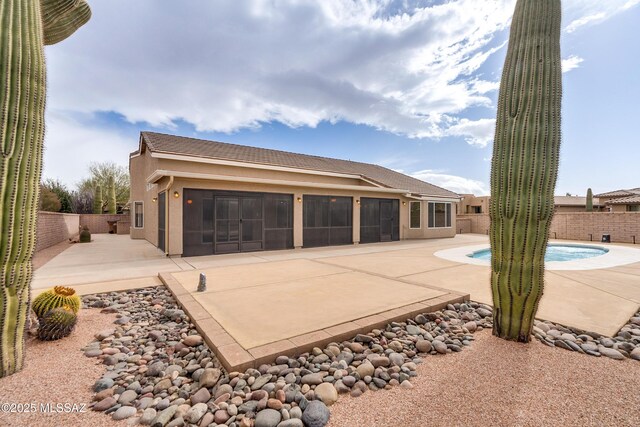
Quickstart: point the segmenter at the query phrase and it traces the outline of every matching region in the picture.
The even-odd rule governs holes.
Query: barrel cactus
[[[586,198],[586,211],[589,212],[593,212],[593,196],[592,189],[590,188],[588,188]]]
[[[71,308],[64,306],[49,310],[40,320],[40,324],[37,333],[38,339],[46,341],[57,340],[66,337],[71,333],[77,322],[77,315]]]
[[[93,210],[94,215],[95,214],[102,214],[103,212],[103,199],[101,186],[97,185],[94,191]]]
[[[86,225],[82,227],[82,229],[79,234],[79,242],[82,243],[86,243],[91,242],[91,234],[89,229]]]
[[[491,266],[491,285],[494,308],[493,334],[505,339],[523,342],[529,342],[534,319],[544,287],[544,257],[548,239],[548,233],[554,210],[554,192],[559,164],[562,80],[560,49],[561,0],[517,0],[512,21],[508,49],[500,85],[495,136],[491,169],[490,236],[492,253]]]
[[[67,307],[75,313],[79,311],[81,304],[80,298],[72,287],[57,286],[52,289],[43,292],[34,299],[32,307],[37,316],[41,318],[49,311],[55,308],[62,307]]]
[[[24,362],[24,333],[29,304],[32,269],[31,259],[35,246],[37,213],[42,163],[46,90],[46,71],[44,53],[44,45],[54,44],[67,38],[90,19],[91,11],[85,0],[2,0],[0,10],[0,74],[2,83],[0,87],[0,152],[0,288],[0,323],[2,327],[0,345],[0,376],[4,377],[22,369]]]

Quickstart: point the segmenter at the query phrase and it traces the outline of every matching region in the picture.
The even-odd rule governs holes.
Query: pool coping
[[[640,262],[640,249],[633,248],[606,243],[584,242],[574,242],[554,241],[549,243],[553,245],[583,246],[607,249],[607,253],[594,257],[569,261],[553,261],[545,262],[545,269],[552,271],[566,271],[589,270],[611,268],[630,264]],[[436,251],[434,256],[451,261],[460,263],[490,267],[490,261],[467,256],[474,252],[488,248],[490,244],[486,244],[464,246]]]
[[[159,273],[159,278],[169,290],[190,319],[227,372],[244,371],[249,368],[256,368],[263,364],[272,363],[279,355],[293,356],[310,351],[315,347],[322,347],[332,342],[338,342],[350,339],[361,333],[367,333],[374,329],[381,328],[392,321],[403,321],[419,314],[441,310],[450,304],[468,301],[471,295],[444,290],[448,293],[435,297],[415,302],[407,305],[310,332],[289,338],[247,349],[243,348],[211,315],[171,273]]]

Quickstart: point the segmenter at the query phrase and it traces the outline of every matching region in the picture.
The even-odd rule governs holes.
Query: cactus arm
[[[544,286],[544,258],[554,206],[553,198],[559,163],[561,86],[560,37],[561,8],[559,0],[518,0],[513,17],[507,55],[501,79],[491,173],[491,202],[490,207],[491,223],[490,238],[492,250],[491,284],[494,307],[494,334],[505,339],[528,342],[534,319]]]
[[[593,210],[593,196],[591,188],[588,188],[587,192],[586,201],[586,211],[588,212],[592,212]]]
[[[40,0],[42,11],[42,16],[44,36],[44,45],[50,45],[55,44],[71,36],[75,31],[88,22],[91,16],[91,11],[87,3],[83,0]]]

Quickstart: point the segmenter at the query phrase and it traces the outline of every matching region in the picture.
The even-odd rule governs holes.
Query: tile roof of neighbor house
[[[593,196],[598,197],[625,197],[637,195],[640,195],[640,186],[639,188],[629,189],[624,189],[612,191],[595,195]]]
[[[586,197],[574,196],[554,196],[554,204],[557,206],[586,206]],[[599,206],[599,199],[593,197],[593,206]]]
[[[618,198],[607,201],[606,204],[620,204],[631,205],[640,204],[640,194],[639,194],[631,196]]]
[[[385,187],[407,190],[416,194],[449,198],[460,198],[458,194],[442,188],[378,165],[288,152],[191,138],[150,132],[141,132],[141,138],[146,144],[150,151],[199,157],[252,163],[319,171],[360,175]]]

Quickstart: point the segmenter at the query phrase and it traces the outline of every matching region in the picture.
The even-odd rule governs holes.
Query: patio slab
[[[423,286],[418,286],[401,281],[364,273],[309,260],[294,259],[253,265],[234,265],[203,270],[207,277],[207,292],[196,293],[199,271],[171,273],[162,273],[160,277],[195,323],[198,329],[226,368],[232,371],[255,367],[271,361],[280,354],[298,354],[333,341],[341,341],[396,320],[404,320],[416,314],[441,309],[447,304],[465,300],[468,296]]]

